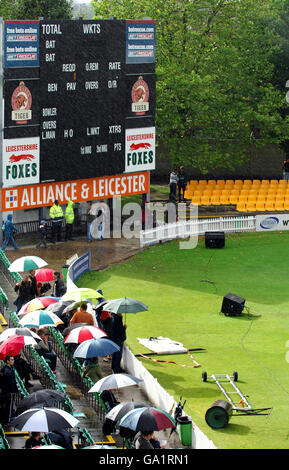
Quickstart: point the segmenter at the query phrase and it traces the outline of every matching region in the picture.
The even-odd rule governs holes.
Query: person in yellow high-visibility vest
[[[62,223],[64,219],[64,215],[61,207],[58,202],[58,200],[55,200],[53,205],[51,207],[49,213],[49,215],[52,221],[52,232],[51,243],[55,243],[57,237],[57,241],[61,241],[61,231]]]
[[[65,236],[65,241],[69,240],[73,240],[72,236],[73,224],[75,216],[74,213],[73,206],[73,202],[70,200],[69,199],[65,212],[66,229]]]

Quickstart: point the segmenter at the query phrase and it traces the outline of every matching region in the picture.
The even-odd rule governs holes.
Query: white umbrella
[[[0,342],[5,341],[9,337],[15,335],[26,336],[30,336],[34,338],[39,341],[41,341],[41,339],[36,333],[32,331],[28,328],[27,327],[21,328],[17,327],[19,328],[8,328],[3,331],[0,335]]]
[[[15,418],[10,422],[11,427],[13,427],[22,430],[33,432],[44,432],[46,433],[50,431],[59,430],[65,428],[72,428],[76,426],[79,421],[73,416],[69,413],[61,409],[55,408],[47,408],[33,408],[25,411]]]
[[[105,390],[116,389],[125,387],[135,385],[143,381],[129,374],[112,374],[110,375],[105,377],[101,379],[93,385],[93,387],[88,391],[91,392],[99,392]]]
[[[46,445],[36,446],[31,449],[45,449],[43,450],[50,449],[64,449],[63,447],[53,444],[49,445]]]
[[[95,338],[99,338],[107,336],[105,332],[97,327],[88,325],[76,328],[70,331],[70,332],[67,336],[64,341],[65,344],[70,343],[81,343],[84,341],[89,340]]]
[[[57,327],[58,325],[63,324],[63,321],[56,315],[51,312],[43,310],[35,310],[37,311],[30,312],[24,315],[19,322],[22,326],[27,327],[35,327],[39,328],[49,326],[53,327]]]
[[[23,256],[13,261],[10,265],[8,269],[11,272],[22,272],[43,267],[47,265],[48,263],[41,258],[37,256]]]

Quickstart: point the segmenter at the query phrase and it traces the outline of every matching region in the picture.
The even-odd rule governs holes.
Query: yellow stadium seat
[[[217,185],[218,187],[225,186],[225,180],[219,179],[217,181]]]
[[[227,181],[226,179],[226,184],[233,184],[234,186],[234,180],[230,179],[228,179]]]
[[[193,192],[189,190],[185,190],[184,194],[184,198],[187,199],[191,199],[192,195],[193,197]]]
[[[243,185],[247,185],[246,186],[248,185],[251,186],[252,185],[252,181],[248,179],[245,179],[243,183]]]
[[[249,194],[247,200],[249,202],[256,202],[257,197],[257,193],[255,194]]]
[[[209,179],[207,184],[213,186],[217,185],[216,184],[216,180],[214,180],[210,179],[210,181]]]
[[[229,194],[221,194],[220,199],[220,204],[229,204],[230,200],[229,202]]]
[[[211,204],[214,205],[220,205],[220,195],[212,195],[211,198]]]
[[[289,211],[289,198],[287,201],[285,198],[284,203],[284,210]]]
[[[268,211],[274,211],[275,209],[275,202],[273,201],[266,201],[265,206],[265,210]]]
[[[256,202],[250,202],[248,201],[246,205],[246,211],[250,211],[249,212],[257,210],[256,209]]]
[[[203,193],[203,190],[195,189],[194,192],[193,196],[196,197],[201,197]]]
[[[278,180],[277,179],[274,179],[270,180],[270,185],[278,185]]]
[[[192,204],[196,204],[199,205],[200,203],[201,197],[199,196],[192,196],[191,201]]]
[[[209,196],[210,197],[206,196],[202,196],[201,199],[200,204],[203,205],[210,205],[211,203],[211,197]]]
[[[202,196],[204,196],[211,197],[212,193],[212,189],[210,187],[209,189],[207,188],[205,189],[204,190]]]
[[[190,180],[189,185],[190,188],[194,188],[198,185],[198,181],[196,180]]]
[[[287,181],[285,180],[279,180],[279,187],[282,186],[287,186]]]
[[[284,209],[284,200],[276,200],[275,205],[275,210],[278,211],[283,211]]]
[[[240,194],[240,196],[245,196],[243,195],[248,196],[249,192],[249,189],[241,189]]]
[[[221,189],[214,189],[212,192],[212,196],[220,196],[221,194]]]
[[[261,184],[264,185],[269,185],[270,184],[269,180],[265,179],[263,179],[262,181],[261,179]]]
[[[260,185],[261,183],[262,182],[258,179],[254,179],[252,183],[254,185]]]
[[[237,204],[238,202],[239,197],[238,193],[237,195],[232,195],[232,193],[229,197],[229,200],[230,204]]]
[[[246,211],[246,203],[244,202],[238,202],[236,208],[237,211],[244,212]]]
[[[234,181],[235,185],[243,185],[243,180],[237,179]]]
[[[247,195],[242,195],[240,194],[239,196],[238,203],[246,203],[247,201]]]
[[[265,211],[265,202],[263,201],[257,201],[256,204],[256,211],[260,212]]]
[[[271,201],[275,201],[276,197],[276,195],[274,194],[268,194],[266,200],[267,202]]]

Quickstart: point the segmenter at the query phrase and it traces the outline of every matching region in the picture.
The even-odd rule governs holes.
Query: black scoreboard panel
[[[125,21],[84,20],[64,21],[40,21],[40,68],[39,97],[41,169],[41,182],[53,180],[58,181],[124,173],[125,166],[125,128],[148,127],[154,125],[154,107],[148,115],[136,117],[130,113],[130,92],[132,81],[148,70],[152,74],[152,64],[130,64],[128,69],[125,62],[125,52],[126,38]],[[152,81],[154,76],[150,75]]]

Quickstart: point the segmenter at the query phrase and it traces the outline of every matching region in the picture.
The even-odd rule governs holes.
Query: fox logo
[[[10,163],[14,163],[18,162],[22,160],[30,161],[34,159],[35,158],[34,155],[28,154],[21,154],[16,156],[14,154],[9,157],[9,161]]]
[[[152,146],[151,145],[150,143],[141,143],[137,144],[133,143],[130,146],[130,150],[133,151],[143,148],[144,149],[148,149]]]

